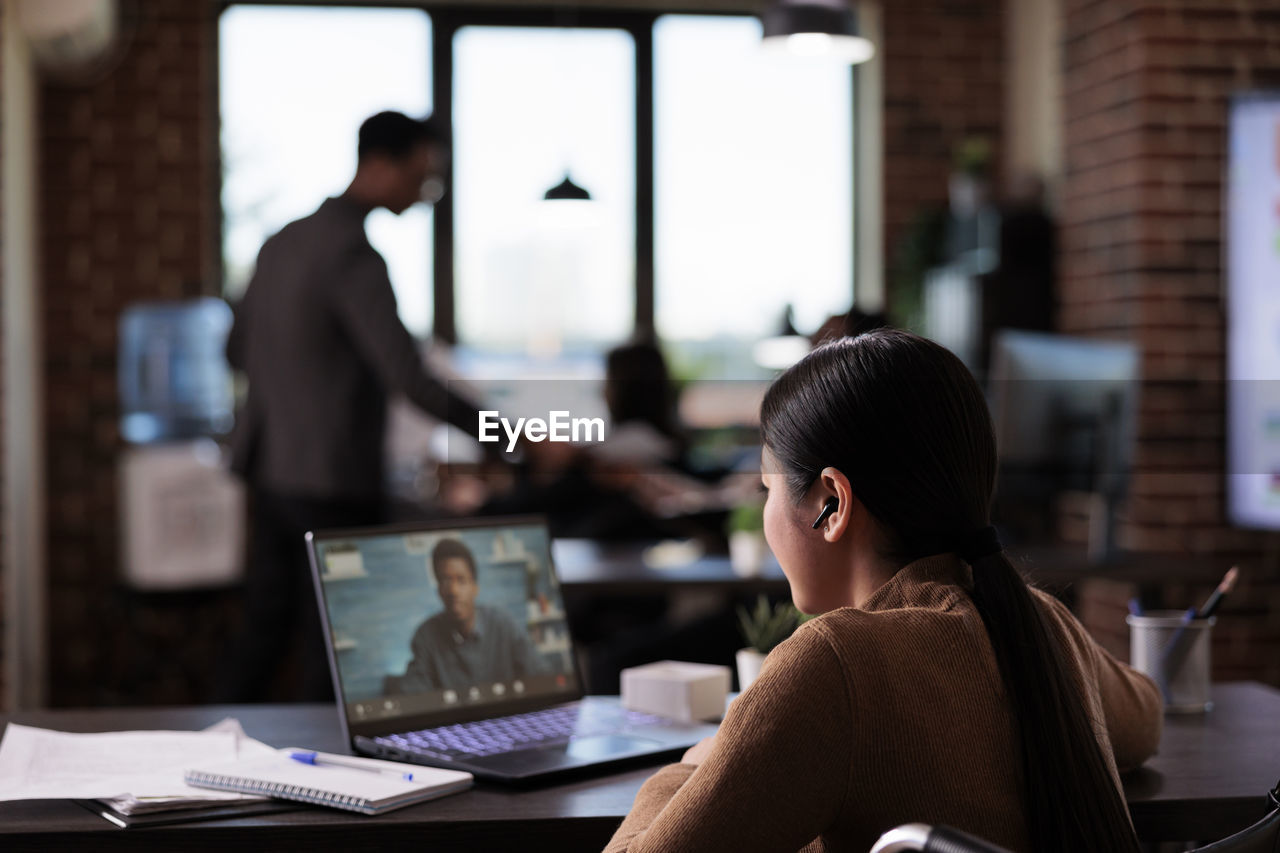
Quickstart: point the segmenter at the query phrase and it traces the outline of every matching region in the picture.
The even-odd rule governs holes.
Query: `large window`
[[[383,108],[421,114],[432,108],[454,128],[454,156],[450,190],[435,212],[418,207],[398,218],[381,211],[369,218],[370,237],[387,259],[405,322],[419,336],[433,330],[476,354],[553,356],[600,350],[640,330],[655,330],[675,355],[683,376],[752,376],[764,372],[751,360],[752,343],[778,332],[788,311],[797,329],[809,333],[830,315],[849,310],[853,292],[853,76],[848,66],[765,55],[755,17],[520,9],[497,12],[454,5],[423,9],[234,5],[221,18],[221,50],[226,286],[232,296],[242,287],[262,240],[286,222],[311,211],[327,196],[341,191],[353,172],[356,129],[363,118]],[[593,198],[571,218],[542,195],[567,174]]]
[[[749,369],[750,343],[779,332],[789,306],[797,329],[810,333],[833,314],[848,311],[852,295],[852,78],[847,67],[768,54],[760,50],[761,26],[755,18],[665,16],[656,21],[654,32],[656,320],[660,337],[692,355],[716,356],[727,373]]]
[[[476,349],[554,354],[587,346],[597,349],[627,338],[633,319],[635,267],[635,46],[630,34],[620,30],[468,26],[458,30],[453,42],[453,117],[454,137],[455,283],[459,339]],[[543,194],[567,175],[591,194],[591,202],[546,202]]]
[[[342,193],[355,171],[358,126],[366,117],[389,108],[420,116],[431,110],[431,22],[421,10],[288,7],[237,5],[226,10],[220,20],[220,95],[223,171],[223,217],[224,292],[236,299],[246,285],[262,242],[282,226],[315,210],[326,197]],[[369,239],[387,260],[402,319],[414,334],[428,335],[431,325],[432,210],[419,204],[398,217],[384,210],[375,211],[366,222]]]

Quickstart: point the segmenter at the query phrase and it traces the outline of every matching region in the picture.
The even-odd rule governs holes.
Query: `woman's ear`
[[[833,543],[840,540],[848,531],[856,499],[853,494],[847,477],[840,471],[832,466],[822,470],[816,483],[817,497],[822,504],[821,515],[825,516],[817,526],[819,531],[825,540]]]

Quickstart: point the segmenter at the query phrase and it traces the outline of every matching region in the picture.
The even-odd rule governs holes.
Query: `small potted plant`
[[[742,634],[749,646],[736,652],[736,664],[740,691],[746,690],[758,675],[764,659],[769,652],[787,638],[806,618],[790,601],[779,602],[771,606],[766,595],[760,594],[754,608],[749,611],[741,605],[736,608]]]
[[[987,203],[989,194],[988,177],[990,172],[992,155],[990,142],[984,137],[970,136],[960,141],[953,152],[953,166],[948,188],[952,212],[957,218],[966,219],[976,216]]]
[[[728,538],[730,562],[734,573],[742,577],[755,577],[760,575],[763,567],[767,546],[763,531],[763,506],[758,503],[740,504],[731,511],[728,521]]]

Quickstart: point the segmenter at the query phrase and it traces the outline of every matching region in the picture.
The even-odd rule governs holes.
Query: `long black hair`
[[[762,439],[781,467],[791,500],[801,500],[825,466],[835,467],[847,476],[855,495],[879,523],[882,554],[898,566],[930,554],[958,550],[956,545],[988,526],[997,465],[994,429],[981,390],[961,361],[943,347],[905,331],[879,330],[820,346],[783,374],[766,393],[761,414]],[[1031,849],[1041,853],[1089,850],[1138,851],[1125,803],[1113,781],[1081,693],[1047,616],[1003,551],[973,559],[972,598],[987,629],[1017,729]]]

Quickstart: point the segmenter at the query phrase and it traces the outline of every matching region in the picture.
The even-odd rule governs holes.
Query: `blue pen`
[[[1233,566],[1228,571],[1204,605],[1200,608],[1192,607],[1185,612],[1176,631],[1162,653],[1161,665],[1166,674],[1166,678],[1171,678],[1183,664],[1190,642],[1187,638],[1188,629],[1195,620],[1206,620],[1214,614],[1225,596],[1233,590],[1239,575],[1238,567]]]
[[[1197,618],[1198,610],[1195,606],[1185,611],[1175,632],[1161,652],[1158,669],[1159,677],[1157,681],[1167,705],[1172,703],[1170,683],[1181,668],[1187,651],[1188,641],[1188,628]]]
[[[393,775],[408,781],[413,781],[413,773],[402,772],[396,769],[373,766],[352,760],[344,760],[339,757],[322,755],[313,751],[294,751],[289,754],[291,758],[302,763],[317,766],[331,766],[376,773]]]
[[[1136,596],[1128,600],[1128,607],[1129,613],[1135,617],[1140,617],[1144,615],[1144,610],[1139,599]]]

